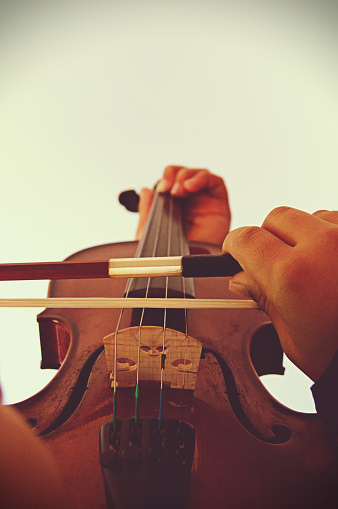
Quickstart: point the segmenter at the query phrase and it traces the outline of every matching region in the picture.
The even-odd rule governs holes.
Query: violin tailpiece
[[[191,470],[193,462],[195,449],[195,431],[192,426],[180,420],[170,419],[162,420],[160,426],[157,418],[147,418],[139,419],[132,418],[117,420],[115,432],[112,420],[101,427],[100,436],[100,460],[102,472],[105,483],[108,507],[123,509],[136,509],[140,507],[170,509],[183,509],[186,505],[189,493]]]

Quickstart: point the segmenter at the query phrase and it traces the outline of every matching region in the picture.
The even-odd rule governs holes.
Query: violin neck
[[[155,195],[145,228],[136,253],[136,257],[182,256],[189,254],[189,246],[182,220],[182,200],[173,198],[170,194],[160,194],[155,191]]]
[[[182,201],[174,198],[168,194],[160,194],[155,191],[153,203],[140,241],[136,253],[135,257],[152,257],[181,256],[189,254],[189,246],[182,220]],[[145,296],[145,290],[149,285],[149,291],[148,296],[157,297],[180,297],[185,296],[194,297],[193,279],[187,279],[183,282],[181,278],[164,278],[154,278],[149,282],[148,278],[140,278],[131,280],[128,296],[139,297]]]
[[[182,200],[175,199],[171,195],[155,193],[155,195],[149,216],[136,252],[136,257],[152,257],[181,256],[189,254],[189,247],[182,220]],[[143,297],[168,298],[180,297],[195,298],[193,278],[173,278],[159,277],[157,278],[142,278],[132,279],[128,281],[125,297]],[[185,316],[183,310],[168,310],[167,317],[167,326],[183,331],[185,327]],[[144,320],[148,325],[163,325],[163,308],[156,315],[156,310],[152,310],[151,314],[146,310]],[[140,310],[134,310],[132,323],[137,324],[139,320]]]

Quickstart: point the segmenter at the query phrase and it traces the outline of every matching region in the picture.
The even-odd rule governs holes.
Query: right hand
[[[280,207],[272,211],[264,221],[262,227],[245,227],[234,230],[225,238],[222,251],[231,253],[239,262],[244,270],[231,278],[229,286],[230,290],[242,296],[249,296],[258,303],[271,319],[278,333],[284,351],[291,361],[313,380],[317,381],[338,349],[338,269],[337,265],[338,243],[338,212],[320,211],[312,215],[287,207]]]

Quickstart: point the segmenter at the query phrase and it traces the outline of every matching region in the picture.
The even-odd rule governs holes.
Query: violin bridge
[[[164,384],[168,385],[172,388],[183,388],[194,391],[196,384],[196,377],[199,367],[202,345],[199,341],[181,332],[170,329],[165,329],[165,345],[163,350],[163,327],[145,326],[140,328],[134,327],[123,329],[118,332],[115,346],[115,333],[105,336],[104,342],[107,364],[113,387],[114,383],[115,347],[117,352],[116,367],[116,386],[121,387],[136,387],[137,369],[140,381],[161,381],[161,366],[164,366],[163,379]]]

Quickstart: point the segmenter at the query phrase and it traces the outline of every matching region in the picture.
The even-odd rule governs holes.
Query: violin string
[[[162,348],[161,360],[160,369],[160,398],[159,405],[158,428],[160,432],[162,420],[163,394],[163,382],[166,356],[165,351],[166,326],[167,320],[167,308],[164,308],[163,323]],[[168,224],[167,247],[167,256],[171,255],[172,226],[173,218],[173,199],[174,198],[170,197],[169,204],[169,220]],[[168,297],[169,277],[166,277],[165,292],[165,301]]]
[[[141,315],[138,327],[138,356],[137,360],[136,383],[136,387],[138,387],[139,382],[140,362],[141,340],[141,329],[144,317],[145,312],[145,308],[143,308],[141,312]],[[156,251],[156,247],[158,240],[160,223],[159,219],[156,226],[155,242],[153,247],[152,256],[154,256]],[[145,298],[147,298],[149,293],[150,284],[151,278],[148,278],[147,283],[145,295]],[[155,194],[154,200],[156,200],[156,205],[158,201],[158,194]]]
[[[116,433],[116,423],[117,419],[116,404],[117,395],[116,397],[117,389],[117,339],[124,310],[122,307],[119,317],[115,331],[114,344],[114,356],[113,379],[114,380],[113,387],[114,392],[113,399],[113,429]],[[141,323],[142,323],[145,310],[143,307],[139,329],[138,353],[137,368],[136,376],[135,399],[135,420],[137,425],[138,412],[139,392],[139,373],[140,357],[141,335]],[[125,292],[125,298],[128,298],[131,287],[132,286],[133,278],[129,278],[127,284]],[[150,281],[150,277],[148,279],[145,298],[149,297],[148,296]],[[156,207],[158,200],[158,193],[155,193],[154,200],[154,207]],[[156,245],[158,241],[158,232],[157,236]],[[151,255],[154,256],[154,251]],[[158,224],[157,229],[158,231]]]
[[[114,355],[113,378],[113,420],[112,418],[113,424],[113,430],[116,434],[116,424],[117,420],[116,409],[116,400],[117,378],[117,338],[124,309],[123,307],[120,312],[119,318],[115,329],[114,342]],[[132,282],[132,278],[128,279],[126,290],[125,293],[125,297],[128,297]]]
[[[183,410],[184,392],[185,382],[186,368],[187,360],[188,338],[188,324],[187,313],[187,309],[185,306],[184,310],[185,322],[185,346],[184,363],[184,367],[182,385],[181,397],[179,417],[179,430],[181,427],[183,415]],[[183,228],[180,231],[180,245],[181,253],[183,253]],[[186,289],[185,280],[182,276],[183,294],[183,298],[186,299]]]
[[[138,328],[138,356],[136,374],[135,402],[135,421],[137,425],[138,413],[139,391],[140,358],[142,326],[144,318],[145,310],[147,308],[143,308],[142,310]],[[155,257],[159,239],[161,223],[162,223],[164,209],[162,207],[161,212],[157,217],[156,231],[155,235],[155,239],[152,251],[152,257]],[[145,298],[149,298],[148,297],[151,281],[151,277],[148,277]],[[156,204],[157,203],[159,194],[155,193]]]

